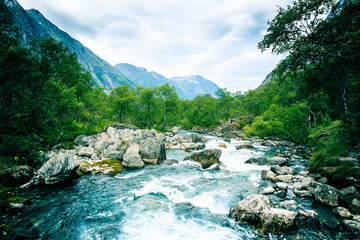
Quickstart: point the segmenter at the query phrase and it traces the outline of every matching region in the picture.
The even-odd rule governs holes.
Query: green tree
[[[123,86],[118,86],[111,91],[109,98],[110,104],[112,107],[113,114],[116,115],[119,122],[124,122],[129,115],[131,110],[133,110],[132,105],[136,99],[134,92],[130,90],[128,85],[121,85]]]
[[[157,90],[159,94],[160,101],[162,106],[162,110],[163,116],[161,123],[162,127],[162,130],[165,130],[168,123],[168,122],[173,121],[173,123],[177,121],[176,115],[178,108],[178,96],[175,87],[171,87],[168,83],[164,85],[157,88]]]

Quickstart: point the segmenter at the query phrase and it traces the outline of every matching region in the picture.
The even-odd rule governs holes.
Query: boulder
[[[22,185],[28,182],[34,175],[34,169],[28,166],[24,165],[20,166],[18,166],[10,168],[0,170],[0,183],[2,186],[9,187],[14,187]]]
[[[218,147],[225,148],[227,148],[227,145],[225,143],[221,142],[218,144]]]
[[[115,122],[111,124],[110,125],[103,128],[102,131],[105,132],[107,131],[109,127],[111,127],[117,129],[128,129],[135,130],[139,129],[135,126],[130,124],[124,124]]]
[[[94,153],[94,149],[90,147],[83,147],[82,149],[81,147],[78,153],[78,154],[80,157],[84,157],[91,158],[92,154]]]
[[[140,168],[144,167],[145,164],[142,159],[139,153],[140,148],[138,144],[133,144],[132,146],[127,149],[124,155],[123,160],[122,162],[123,166],[130,168]]]
[[[259,161],[258,164],[261,165],[277,165],[282,166],[287,165],[288,160],[286,158],[282,157],[274,157],[270,159],[266,159],[266,161]]]
[[[310,191],[306,190],[302,190],[294,189],[293,191],[295,195],[302,198],[307,197],[311,198],[312,196],[313,198],[313,195]]]
[[[293,168],[285,166],[282,167],[275,165],[270,167],[271,171],[272,171],[277,175],[294,175],[296,172],[297,171]]]
[[[275,195],[280,198],[285,198],[287,196],[287,192],[283,190],[279,190],[275,192]]]
[[[352,218],[353,216],[348,209],[347,209],[343,207],[336,207],[338,208],[334,208],[333,211],[334,213],[343,218]]]
[[[270,170],[262,170],[261,175],[262,180],[274,180],[275,176],[276,177],[275,173],[274,173]]]
[[[133,142],[132,138],[123,138],[125,139],[117,140],[114,143],[108,147],[107,151],[103,152],[103,153],[101,156],[102,160],[109,159],[113,159],[122,160],[123,157],[126,151],[133,143]]]
[[[46,185],[50,185],[58,183],[64,181],[68,181],[77,177],[76,171],[79,166],[79,162],[78,164],[79,159],[72,153],[68,151],[63,153],[62,151],[47,161],[37,172],[40,177],[43,178]]]
[[[345,220],[344,219],[343,224],[348,231],[351,232],[351,233],[354,237],[354,239],[360,239],[360,222],[351,220]]]
[[[328,179],[325,177],[323,177],[319,179],[318,182],[322,184],[324,184],[328,183]]]
[[[108,148],[109,144],[106,140],[102,139],[101,139],[96,142],[94,147],[95,151],[98,151],[96,152],[102,153],[104,151]]]
[[[219,157],[220,159],[221,154],[221,150],[219,149],[209,149],[196,153],[184,158],[184,160],[189,160],[194,161],[200,163],[201,167],[204,169],[208,168],[214,164],[220,164]]]
[[[359,193],[358,192],[354,186],[352,186],[340,190],[339,193],[340,200],[348,205],[352,202],[352,200],[357,198],[359,197]]]
[[[293,176],[291,175],[280,175],[276,176],[273,180],[276,182],[292,183],[290,182],[292,182]]]
[[[79,173],[87,174],[91,174],[108,175],[114,176],[123,171],[123,167],[120,161],[119,161],[115,159],[106,159],[108,160],[95,161],[91,161],[91,160],[87,161],[81,160],[83,161],[79,161]]]
[[[234,148],[236,148],[236,150],[247,149],[253,149],[254,147],[252,144],[248,143],[242,145],[238,145]]]
[[[83,145],[83,139],[87,136],[85,135],[79,135],[79,137],[78,135],[74,141],[75,144],[78,145]]]
[[[270,208],[261,213],[260,217],[261,229],[262,233],[267,233],[282,234],[287,231],[291,229],[294,225],[295,219],[297,215],[297,212],[276,208]]]
[[[275,190],[274,188],[270,186],[271,187],[268,187],[264,189],[263,190],[261,193],[261,194],[266,195],[272,194],[276,191]]]
[[[286,183],[282,182],[278,182],[274,184],[274,188],[277,190],[285,190],[286,191],[288,187],[288,185]]]
[[[159,157],[160,153],[160,144],[154,140],[150,139],[147,139],[142,142],[140,146],[139,153],[144,162],[148,164],[156,165],[158,162]]]
[[[253,194],[255,195],[250,195],[238,203],[230,209],[230,214],[229,212],[230,217],[236,220],[237,221],[244,221],[252,223],[257,223],[260,219],[260,214],[264,212],[265,210],[269,210],[272,206],[270,199],[266,196],[259,194]]]
[[[338,200],[339,196],[338,191],[337,189],[329,185],[325,184],[317,184],[317,186],[312,190],[312,194],[314,195],[316,201],[323,203],[330,206],[334,207],[338,206]]]

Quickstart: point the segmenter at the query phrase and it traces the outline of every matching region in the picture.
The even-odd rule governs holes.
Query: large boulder
[[[144,162],[150,164],[156,165],[158,163],[159,159],[160,161],[166,159],[165,147],[164,143],[155,139],[147,139],[142,142],[140,146],[139,153]]]
[[[269,210],[272,206],[272,204],[270,200],[267,196],[259,194],[254,194],[248,196],[238,203],[231,208],[229,213],[230,217],[236,220],[237,221],[245,221],[251,223],[257,223],[260,219],[260,214],[264,212],[265,210]]]
[[[332,207],[336,207],[338,206],[339,192],[337,189],[329,185],[325,184],[317,184],[315,188],[313,188],[312,193],[317,201],[323,203]]]
[[[79,170],[80,175],[83,174],[90,174],[109,175],[114,176],[123,171],[123,167],[120,161],[119,161],[115,159],[106,159],[108,160],[95,161],[91,161],[91,160],[87,161],[83,160],[79,161],[80,166],[78,172]]]
[[[40,177],[43,178],[46,185],[50,185],[65,181],[68,181],[79,176],[75,173],[78,168],[79,166],[78,160],[79,161],[78,157],[73,153],[68,151],[61,151],[46,162],[37,172]]]
[[[102,153],[104,151],[109,147],[109,145],[108,141],[107,141],[103,139],[99,139],[95,144],[94,148],[96,152]]]
[[[14,187],[22,185],[28,182],[34,175],[34,169],[28,166],[24,165],[22,166],[18,166],[11,168],[4,169],[0,170],[0,184],[6,187]]]
[[[201,167],[204,169],[208,168],[214,164],[218,164],[220,163],[219,159],[221,155],[221,150],[219,149],[209,149],[196,153],[184,158],[184,160],[189,160],[194,161],[200,163]]]
[[[139,153],[140,148],[138,144],[134,144],[128,148],[125,153],[123,158],[122,165],[129,168],[143,168],[145,164],[142,159]]]
[[[126,151],[133,143],[133,142],[132,138],[123,138],[125,139],[117,140],[111,145],[107,148],[107,150],[102,153],[101,158],[103,160],[109,159],[113,159],[122,160],[124,155]]]
[[[261,231],[264,233],[268,233],[268,232],[276,234],[282,234],[290,229],[294,226],[295,219],[297,215],[297,212],[276,208],[269,208],[271,209],[264,210],[260,215]]]

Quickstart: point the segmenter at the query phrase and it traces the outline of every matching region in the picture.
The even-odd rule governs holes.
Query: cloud
[[[18,0],[25,9],[36,8],[52,22],[88,47],[98,55],[113,65],[121,62],[125,62],[146,68],[164,75],[167,77],[198,74],[208,78],[216,83],[221,87],[226,87],[231,91],[244,90],[257,87],[271,70],[275,67],[280,57],[265,53],[261,54],[256,45],[263,37],[266,27],[266,22],[276,15],[277,5],[284,6],[291,3],[291,0],[276,0],[272,1],[262,0],[154,0],[150,1],[146,0],[104,0],[100,1],[90,0],[54,0],[50,1],[42,0]]]

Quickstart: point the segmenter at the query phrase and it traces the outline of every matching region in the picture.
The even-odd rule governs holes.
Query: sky
[[[120,63],[126,63],[145,68],[149,71],[154,71],[169,78],[175,76],[200,75],[214,82],[221,88],[227,88],[230,92],[243,91],[256,88],[284,56],[273,55],[269,49],[263,53],[256,47],[266,33],[267,22],[275,17],[278,6],[285,7],[293,1],[289,0],[144,0],[24,0],[17,0],[27,10],[33,8],[39,10],[47,19],[87,47],[100,57],[113,65]]]

